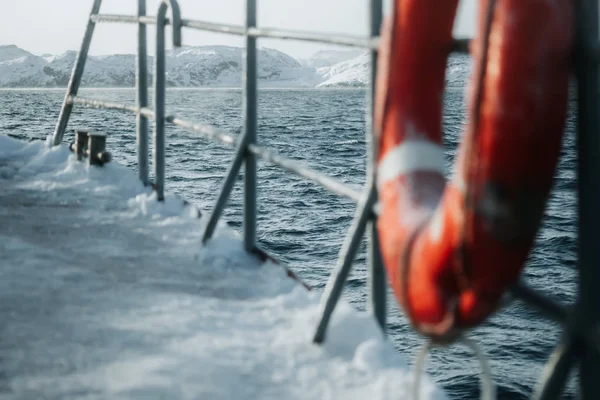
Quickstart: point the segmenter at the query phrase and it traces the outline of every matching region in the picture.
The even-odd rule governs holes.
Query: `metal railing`
[[[382,19],[382,0],[369,0],[369,38],[257,27],[256,0],[246,0],[246,22],[244,26],[221,24],[181,18],[177,0],[162,0],[155,18],[146,14],[146,0],[138,0],[138,15],[99,14],[102,0],[94,0],[81,47],[75,62],[53,137],[53,145],[61,144],[72,109],[75,104],[99,108],[131,112],[136,115],[138,168],[139,178],[145,185],[149,185],[148,134],[148,120],[154,120],[153,150],[154,186],[159,201],[164,200],[165,139],[163,135],[166,122],[237,149],[203,234],[203,241],[210,239],[232,190],[237,175],[244,163],[244,247],[249,252],[259,251],[256,241],[256,159],[277,165],[357,203],[357,209],[322,297],[322,313],[313,339],[315,343],[323,343],[330,318],[340,297],[362,238],[366,233],[368,240],[369,297],[368,308],[384,331],[386,324],[386,278],[379,250],[376,228],[378,210],[374,163],[377,158],[377,146],[374,142],[368,152],[366,184],[360,193],[336,179],[311,169],[301,163],[277,154],[257,144],[257,38],[276,38],[333,44],[368,49],[371,55],[371,67],[366,136],[369,144],[373,122],[373,100],[380,27]],[[576,58],[579,98],[578,135],[579,167],[579,228],[580,260],[579,299],[573,312],[521,283],[511,289],[511,298],[522,300],[565,327],[563,336],[552,356],[536,393],[538,399],[558,398],[574,362],[580,357],[580,393],[584,399],[600,399],[600,387],[594,380],[599,376],[600,332],[597,325],[600,318],[600,296],[596,295],[600,282],[600,248],[595,241],[597,228],[600,224],[600,213],[595,209],[600,202],[600,185],[597,174],[600,169],[600,156],[598,80],[598,3],[593,0],[579,0],[577,10],[578,36]],[[246,44],[244,71],[243,134],[237,137],[208,125],[191,122],[165,112],[165,25],[172,25],[174,46],[181,46],[181,29],[186,28],[244,36]],[[96,23],[137,23],[138,32],[136,87],[136,106],[79,97],[78,91]],[[157,25],[153,110],[148,105],[146,30],[148,24]],[[469,39],[455,39],[449,51],[468,53]],[[171,9],[171,19],[166,18],[167,9]]]

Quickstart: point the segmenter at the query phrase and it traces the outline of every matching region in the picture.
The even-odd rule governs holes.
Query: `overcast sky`
[[[15,44],[35,54],[50,53],[54,54],[79,48],[92,0],[4,0],[0,14],[0,44]],[[360,35],[367,35],[367,12],[368,0],[258,0],[258,25],[266,27],[283,27],[291,29],[312,30]],[[243,24],[245,0],[178,0],[184,18],[200,19],[224,23]],[[135,53],[135,25],[99,24],[96,28],[90,52],[96,54]],[[184,29],[184,45],[220,44],[225,45],[243,45],[242,39],[234,36],[220,35]],[[323,47],[316,44],[260,39],[258,46],[278,49],[296,57],[307,57]],[[472,36],[475,19],[475,0],[462,0],[455,28],[455,36]],[[136,14],[136,0],[104,0],[100,10],[104,13]],[[148,14],[155,14],[159,0],[148,0]],[[154,28],[149,29],[150,54],[154,53]]]

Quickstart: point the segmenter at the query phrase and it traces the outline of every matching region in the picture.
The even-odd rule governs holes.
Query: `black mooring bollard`
[[[101,166],[106,163],[110,162],[111,158],[111,154],[105,150],[106,142],[106,134],[99,132],[90,132],[88,135],[89,139],[88,144],[88,150],[89,164],[92,165]]]
[[[78,161],[81,161],[85,155],[88,144],[88,140],[89,130],[87,129],[80,128],[75,130],[75,141],[69,146],[70,150],[76,153]]]

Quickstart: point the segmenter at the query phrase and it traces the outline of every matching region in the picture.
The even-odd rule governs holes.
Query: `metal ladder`
[[[203,241],[210,239],[228,199],[242,164],[245,168],[244,181],[244,209],[243,236],[245,249],[250,252],[261,253],[256,240],[256,161],[261,159],[322,186],[335,194],[352,199],[357,205],[354,217],[338,256],[338,261],[322,296],[322,314],[313,339],[315,343],[323,343],[330,318],[340,297],[362,238],[366,233],[368,240],[369,297],[368,308],[385,333],[386,322],[386,278],[379,251],[376,228],[378,209],[375,179],[376,143],[368,151],[366,184],[360,193],[333,178],[257,145],[257,56],[256,39],[261,37],[325,43],[368,49],[371,55],[371,66],[366,136],[371,137],[373,118],[373,99],[379,34],[383,10],[382,0],[369,0],[370,37],[360,37],[257,27],[256,0],[246,0],[246,21],[245,26],[222,24],[182,18],[177,0],[162,0],[155,17],[146,15],[146,0],[138,0],[138,15],[99,14],[102,0],[94,0],[81,47],[75,62],[53,137],[53,146],[62,142],[72,109],[75,104],[99,108],[131,112],[136,115],[138,168],[139,180],[149,186],[149,159],[148,120],[154,120],[153,145],[154,188],[159,201],[164,200],[165,160],[165,122],[169,123],[235,148],[236,152],[203,234]],[[522,300],[548,317],[564,325],[562,338],[551,357],[536,393],[536,398],[551,399],[558,397],[575,362],[579,360],[580,392],[582,399],[600,399],[600,386],[595,381],[600,375],[600,297],[596,292],[600,286],[600,247],[596,242],[596,232],[600,223],[600,214],[597,210],[600,200],[600,183],[597,174],[600,169],[600,140],[598,63],[600,59],[598,39],[598,2],[593,0],[578,0],[577,5],[577,21],[578,29],[576,61],[579,100],[578,104],[579,260],[579,299],[572,311],[520,283],[511,289],[511,298]],[[239,138],[208,125],[196,123],[165,113],[165,25],[172,25],[174,47],[182,46],[181,30],[187,28],[241,36],[245,37],[243,132]],[[136,87],[137,93],[135,106],[80,97],[78,92],[96,23],[137,23],[138,32]],[[157,25],[156,53],[154,71],[154,108],[148,105],[146,25]],[[468,53],[469,40],[457,40],[453,42],[452,52]],[[165,15],[170,8],[171,19]]]

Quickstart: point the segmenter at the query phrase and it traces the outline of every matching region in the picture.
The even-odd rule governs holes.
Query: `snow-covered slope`
[[[243,48],[224,46],[200,46],[179,48],[167,52],[167,81],[169,86],[240,86],[242,82],[243,56]],[[0,87],[63,87],[67,85],[76,55],[76,51],[69,51],[57,56],[36,56],[14,46],[2,46],[0,50]],[[321,81],[314,67],[302,66],[297,60],[277,50],[264,48],[258,51],[259,71],[258,69],[259,84],[263,86],[290,86],[313,87]],[[82,81],[82,86],[95,87],[129,87],[135,85],[135,55],[130,54],[103,56],[90,56],[87,61]],[[149,66],[154,65],[149,57]]]
[[[364,87],[368,81],[370,66],[370,58],[367,52],[352,50],[337,51],[333,50],[319,51],[310,58],[299,61],[284,53],[273,49],[261,48],[258,54],[258,69],[259,85],[266,87]],[[167,52],[167,82],[169,86],[188,87],[208,86],[225,87],[238,87],[242,84],[243,58],[244,48],[227,46],[199,46],[174,49]],[[0,87],[63,87],[67,85],[77,52],[71,51],[55,56],[48,55],[36,56],[15,46],[0,46]],[[92,56],[88,59],[83,77],[82,85],[89,87],[130,87],[135,85],[135,55],[130,54],[103,56]],[[446,81],[449,86],[463,86],[470,72],[469,56],[452,56],[449,61]],[[153,65],[149,57],[149,66]]]
[[[244,49],[239,47],[221,46],[202,46],[200,47],[185,47],[169,51],[167,55],[167,80],[169,85],[176,86],[240,86],[242,82],[243,58]],[[265,86],[314,86],[319,79],[313,68],[303,66],[291,56],[274,49],[263,48],[258,50],[258,76],[259,84]]]
[[[314,67],[318,68],[323,67],[328,67],[347,60],[360,56],[364,52],[361,50],[322,50],[317,52],[307,59],[303,59],[299,60],[300,64],[310,67]]]
[[[129,54],[124,55],[92,56],[87,60],[84,74],[82,78],[82,86],[105,87],[135,86],[135,55]],[[69,51],[58,56],[51,58],[44,68],[44,72],[49,78],[51,83],[48,86],[67,86],[73,65],[77,54],[75,51]]]
[[[34,55],[22,49],[15,45],[0,45],[0,62],[9,61],[23,57],[32,56]]]
[[[77,161],[64,145],[49,149],[44,141],[25,143],[0,135],[0,252],[3,261],[0,270],[0,361],[0,398],[13,399],[62,398],[258,399],[409,399],[413,376],[403,358],[383,336],[370,314],[355,311],[343,300],[334,315],[326,344],[315,347],[310,341],[318,316],[318,293],[309,292],[288,277],[283,269],[271,263],[262,263],[245,252],[238,236],[222,223],[215,237],[206,245],[201,245],[205,218],[198,218],[198,212],[170,194],[159,204],[150,190],[141,185],[134,172],[114,162],[98,169]],[[421,399],[446,398],[426,377],[421,380]]]
[[[320,75],[322,76],[323,80],[317,87],[364,87],[368,82],[370,66],[370,54],[365,52],[355,58],[337,63],[329,67],[322,67],[317,70]]]
[[[370,68],[370,58],[368,53],[364,53],[354,58],[337,63],[331,66],[318,68],[317,71],[324,80],[316,87],[363,87],[368,83],[368,79]],[[451,55],[447,63],[446,78],[446,85],[452,87],[461,87],[465,85],[471,73],[471,58],[467,55]]]
[[[36,56],[28,52],[13,45],[0,46],[0,87],[25,86],[47,86],[48,78],[43,71],[46,61],[42,57]]]

